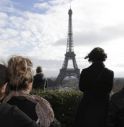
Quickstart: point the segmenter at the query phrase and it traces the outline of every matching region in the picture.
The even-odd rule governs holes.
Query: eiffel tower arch
[[[72,9],[70,8],[68,12],[69,17],[68,26],[68,33],[67,44],[67,48],[66,50],[64,62],[62,68],[61,68],[58,76],[56,80],[56,84],[58,85],[62,85],[62,81],[65,80],[63,79],[69,76],[73,76],[77,78],[79,82],[80,72],[80,71],[77,65],[76,58],[75,59],[76,55],[74,52],[73,41],[72,25]],[[69,59],[70,60],[71,60],[73,64],[72,63],[73,67],[74,68],[68,68]]]

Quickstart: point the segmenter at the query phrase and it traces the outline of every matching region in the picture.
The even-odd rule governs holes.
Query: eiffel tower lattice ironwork
[[[65,77],[69,76],[73,76],[77,78],[79,81],[80,74],[80,70],[79,70],[77,65],[75,56],[76,56],[74,52],[73,41],[72,25],[72,9],[70,8],[68,12],[69,17],[68,26],[68,35],[67,42],[67,46],[64,62],[62,68],[61,68],[58,76],[56,80],[56,82],[58,85],[62,85],[62,82]],[[69,60],[73,60],[72,61],[73,68],[68,68],[68,64]]]

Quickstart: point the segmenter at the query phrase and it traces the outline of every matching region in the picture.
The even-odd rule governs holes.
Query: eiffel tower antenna
[[[79,71],[76,61],[76,57],[75,59],[76,54],[74,53],[73,38],[72,23],[72,15],[73,13],[71,7],[68,12],[69,17],[68,20],[68,33],[67,44],[65,57],[63,65],[61,69],[60,68],[60,72],[56,80],[56,84],[58,85],[62,85],[62,82],[65,77],[69,76],[73,76],[77,78],[79,81],[80,73],[80,69]],[[73,68],[69,69],[71,68],[68,68],[68,64],[69,60],[71,60],[73,64]]]
[[[71,8],[71,4],[72,0],[70,0],[70,10]]]

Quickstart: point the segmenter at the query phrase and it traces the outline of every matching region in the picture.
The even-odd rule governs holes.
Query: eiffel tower
[[[61,68],[58,76],[56,80],[57,85],[62,85],[62,82],[65,77],[70,76],[68,77],[72,76],[76,77],[78,80],[79,81],[80,74],[80,70],[78,68],[75,57],[76,56],[74,52],[73,44],[73,40],[72,25],[72,9],[70,8],[68,12],[69,17],[68,26],[68,35],[67,42],[67,46],[64,62],[62,68]],[[69,60],[72,60],[73,66],[73,68],[68,68],[68,64]]]

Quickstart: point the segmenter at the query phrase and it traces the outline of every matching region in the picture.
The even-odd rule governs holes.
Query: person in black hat
[[[36,125],[35,121],[31,120],[28,116],[16,107],[14,106],[8,105],[10,104],[1,103],[4,98],[6,92],[6,88],[8,80],[7,75],[8,75],[7,72],[7,67],[1,64],[0,65],[0,127],[38,127],[38,125]]]
[[[109,100],[109,95],[111,91],[113,84],[113,79],[114,75],[113,71],[106,68],[103,62],[106,60],[107,56],[107,55],[102,48],[98,47],[96,47],[84,58],[89,60],[88,61],[92,63],[92,65],[87,68],[83,69],[80,76],[79,87],[79,88],[83,93],[83,97],[79,105],[79,107],[77,113],[75,124],[75,127],[104,127],[105,125],[105,121],[107,113]]]

